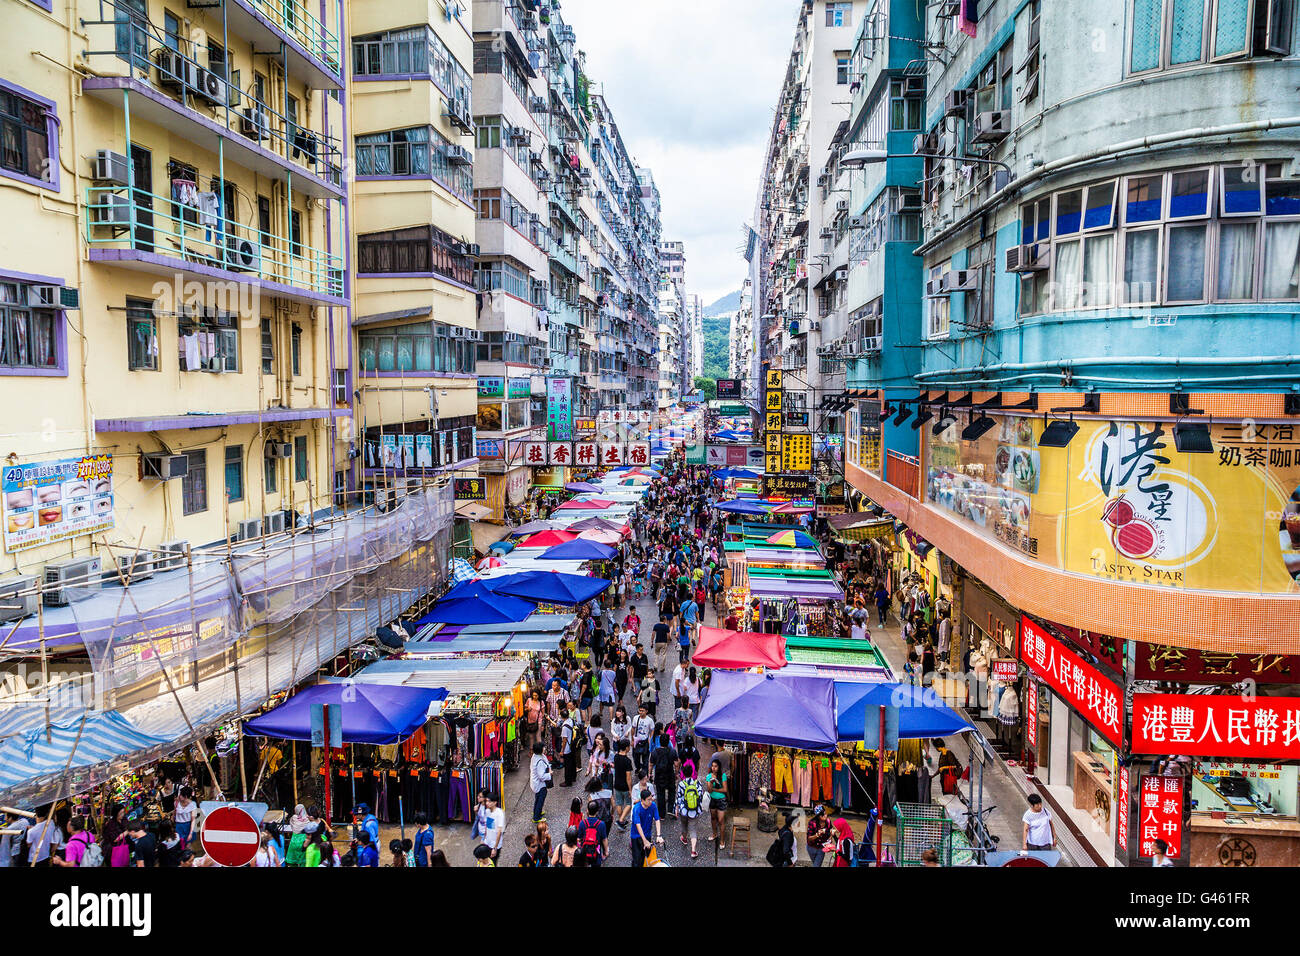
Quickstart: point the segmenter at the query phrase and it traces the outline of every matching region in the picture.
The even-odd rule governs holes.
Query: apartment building
[[[685,254],[683,242],[667,241],[660,244],[660,267],[658,321],[658,409],[662,411],[677,405],[684,393],[684,380],[687,369],[688,327],[687,297],[684,292],[685,278]]]
[[[843,139],[849,125],[853,74],[852,51],[867,3],[806,0],[799,7],[794,39],[781,90],[760,189],[760,238],[763,249],[763,294],[758,300],[762,309],[761,362],[785,370],[786,410],[800,414],[821,405],[826,396],[843,391],[843,368],[834,362],[821,363],[818,349],[843,335],[847,324],[846,298],[849,195],[834,184],[826,170],[828,157]]]
[[[952,596],[961,645],[1012,662],[1024,720],[1018,751],[1098,863],[1138,864],[1150,856],[1152,835],[1139,827],[1139,777],[1152,755],[1180,752],[1190,758],[1179,785],[1189,797],[1178,855],[1196,865],[1232,865],[1226,842],[1245,840],[1261,861],[1293,853],[1298,786],[1291,751],[1266,732],[1224,739],[1225,705],[1249,687],[1237,726],[1271,727],[1300,658],[1300,533],[1294,346],[1300,270],[1300,192],[1289,95],[1298,78],[1293,4],[1225,0],[933,3],[918,24],[914,4],[878,0],[856,48],[864,75],[843,160],[864,234],[865,264],[850,250],[849,412],[845,472],[854,489],[898,520],[904,567],[922,574],[933,593]]]
[[[310,7],[241,0],[181,5],[141,0],[84,0],[71,4],[8,4],[4,22],[13,41],[0,72],[5,147],[0,163],[0,207],[12,230],[0,249],[0,366],[8,445],[3,487],[5,576],[0,579],[8,655],[0,673],[7,736],[36,732],[48,743],[80,741],[84,751],[117,753],[117,760],[77,770],[81,786],[97,786],[107,773],[176,750],[296,683],[419,599],[440,580],[451,498],[432,491],[384,504],[402,516],[357,508],[352,256],[346,32],[341,2]],[[5,800],[39,799],[55,782],[6,758]],[[382,544],[362,560],[361,538]]]
[[[503,245],[501,210],[510,207],[510,195],[502,189],[502,149],[478,149],[496,174],[493,188],[478,190],[475,167],[476,139],[498,144],[503,133],[472,111],[474,45],[469,8],[452,0],[435,4],[356,0],[345,5],[351,74],[347,99],[353,161],[351,231],[354,238],[357,420],[362,484],[385,494],[396,481],[418,483],[442,474],[475,475],[476,465],[478,315],[476,287],[476,208],[493,218],[488,237],[498,251]],[[480,90],[473,102],[500,108],[500,91]],[[496,262],[490,273],[499,277],[505,266]]]

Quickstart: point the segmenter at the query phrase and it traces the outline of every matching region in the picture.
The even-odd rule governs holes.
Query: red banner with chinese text
[[[1249,759],[1300,759],[1300,697],[1261,697],[1248,700],[1236,695],[1137,694],[1133,699],[1132,752],[1136,754],[1177,754],[1189,756],[1230,757]]]
[[[1121,745],[1123,740],[1123,711],[1121,690],[1116,684],[1027,617],[1022,616],[1020,655],[1025,664],[1075,709],[1085,716],[1094,727],[1116,745]]]

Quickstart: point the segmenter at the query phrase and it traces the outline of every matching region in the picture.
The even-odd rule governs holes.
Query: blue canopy
[[[554,571],[528,571],[494,579],[491,583],[496,592],[536,601],[557,604],[580,604],[589,600],[607,589],[611,582],[606,579]]]
[[[538,555],[536,560],[606,560],[614,557],[617,551],[614,547],[601,544],[597,542],[581,538],[576,539],[552,547]]]
[[[885,706],[897,708],[899,713],[899,738],[919,738],[942,737],[973,730],[972,726],[955,711],[944,704],[930,688],[894,683],[859,683],[836,681],[838,738],[842,741],[862,740],[867,708]]]
[[[296,694],[278,707],[243,724],[244,732],[251,735],[291,740],[311,740],[311,705],[328,703],[341,706],[342,740],[349,743],[393,744],[411,735],[425,723],[430,705],[449,696],[445,689],[345,682],[316,684]]]
[[[464,624],[477,624],[521,621],[536,609],[535,603],[498,593],[481,580],[476,579],[458,584],[445,594],[426,615],[415,622],[416,629],[429,623]]]
[[[0,785],[0,789],[16,787],[34,778],[55,775],[117,760],[127,755],[168,743],[166,738],[145,733],[118,712],[77,712],[63,708],[52,710],[48,737],[43,709],[18,706],[0,716]]]
[[[735,514],[764,515],[770,510],[751,499],[737,499],[725,502],[717,506],[718,510]]]
[[[835,728],[836,682],[827,678],[714,670],[708,694],[695,725],[696,734],[701,737],[794,747],[823,751],[833,750],[837,742]]]

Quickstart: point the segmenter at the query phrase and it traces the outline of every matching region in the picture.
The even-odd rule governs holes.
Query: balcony
[[[345,305],[343,258],[312,247],[300,241],[255,229],[226,217],[132,187],[88,186],[85,197],[86,233],[90,261],[111,262],[124,268],[164,275],[182,274],[200,281],[210,279],[256,285],[269,294],[310,305]]]
[[[133,118],[161,127],[237,165],[274,179],[295,175],[294,189],[314,197],[337,198],[346,195],[342,180],[342,153],[339,139],[305,127],[230,82],[230,76],[252,78],[251,62],[241,69],[205,53],[203,61],[173,48],[160,30],[150,23],[134,19],[97,25],[111,28],[104,48],[94,48],[94,37],[103,36],[87,26],[93,47],[85,53],[96,73],[81,80],[84,94],[125,112],[127,133]]]
[[[241,48],[256,50],[259,56],[271,55],[280,60],[291,81],[315,89],[341,89],[343,82],[340,34],[321,20],[319,8],[303,0],[214,0],[203,5],[212,29],[211,35],[226,50]],[[97,9],[98,19],[82,19],[90,51],[117,50],[125,57],[142,32],[161,38],[162,30],[151,23],[138,9],[118,0],[100,0],[92,9]]]

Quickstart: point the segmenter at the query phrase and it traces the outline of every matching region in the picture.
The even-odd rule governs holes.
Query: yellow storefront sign
[[[977,441],[961,441],[959,424],[928,438],[925,499],[988,535],[1045,564],[1093,577],[1165,587],[1277,593],[1300,592],[1300,438],[1291,424],[1210,425],[1211,452],[1178,451],[1169,422],[1085,421],[1066,448],[1041,447],[1042,419],[1006,417]]]

